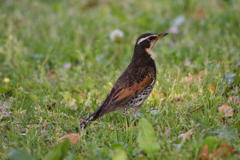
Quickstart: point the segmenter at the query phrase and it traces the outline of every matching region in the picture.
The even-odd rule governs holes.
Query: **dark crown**
[[[158,35],[153,33],[147,33],[140,35],[137,40],[136,43],[136,45],[139,45],[144,48],[149,48],[150,47],[150,43],[151,41],[156,39]]]

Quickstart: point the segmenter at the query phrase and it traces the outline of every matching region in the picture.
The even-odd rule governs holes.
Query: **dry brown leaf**
[[[199,79],[204,75],[204,71],[203,70],[201,71],[195,76],[189,75],[189,76],[184,78],[184,81],[190,83],[192,83],[194,80]]]
[[[176,103],[183,102],[185,101],[179,98],[180,97],[175,97],[175,99],[171,101],[171,103],[178,102]]]
[[[205,10],[201,8],[201,9],[198,10],[196,14],[197,19],[198,18],[202,17],[206,15],[206,11]]]
[[[212,153],[215,158],[219,156],[220,154],[222,158],[224,158],[231,154],[231,152],[232,152],[234,148],[230,146],[225,142],[222,142],[221,146],[215,151],[212,152]]]
[[[208,147],[206,144],[202,149],[200,153],[199,158],[200,159],[208,160],[209,158],[209,154]]]
[[[220,156],[221,158],[225,158],[232,153],[232,152],[234,148],[230,146],[225,142],[222,142],[221,146],[215,151],[212,151],[211,154],[214,158],[216,158]],[[200,153],[199,158],[200,159],[208,160],[210,158],[209,155],[208,147],[206,144],[202,149]]]
[[[214,85],[210,84],[208,88],[211,93],[214,93],[216,89],[215,89]]]
[[[161,97],[165,97],[166,95],[167,94],[162,91],[160,89],[157,93],[158,96]],[[156,95],[156,92],[154,91],[152,91],[149,96],[152,97],[150,96]]]
[[[47,72],[46,75],[47,78],[49,78],[53,75],[49,72]]]
[[[191,74],[187,77],[186,77],[183,79],[185,82],[192,83],[193,79],[193,76]]]
[[[224,104],[220,107],[218,107],[218,110],[220,113],[225,112],[225,115],[222,117],[232,117],[233,113],[233,109],[227,105],[225,104]]]
[[[166,96],[166,92],[165,94],[164,92],[160,90],[158,93],[159,96],[161,97],[165,97]]]
[[[204,74],[204,70],[203,70],[199,72],[198,75],[195,76],[195,78],[201,78]]]
[[[195,131],[196,130],[193,129],[189,130],[189,131],[178,136],[178,138],[182,138],[181,144],[182,143],[186,140],[184,139],[190,138],[190,137]]]
[[[86,3],[83,7],[83,11],[93,8],[97,7],[99,4],[99,2],[95,1],[90,1]]]
[[[62,141],[67,138],[68,138],[71,144],[75,144],[80,138],[80,135],[75,133],[71,133],[67,134],[60,138],[60,141]]]

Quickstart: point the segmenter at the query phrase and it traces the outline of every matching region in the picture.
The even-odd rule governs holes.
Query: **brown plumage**
[[[147,98],[151,92],[154,86],[156,78],[156,68],[154,60],[152,58],[152,49],[156,41],[163,36],[167,35],[167,33],[157,34],[150,33],[146,33],[138,37],[135,45],[134,52],[132,59],[130,63],[126,69],[118,79],[113,86],[106,98],[96,111],[80,124],[81,129],[85,128],[91,121],[94,121],[105,114],[114,111],[122,109],[134,107],[133,117],[136,118],[137,112],[143,103]],[[78,131],[78,128],[75,129]]]

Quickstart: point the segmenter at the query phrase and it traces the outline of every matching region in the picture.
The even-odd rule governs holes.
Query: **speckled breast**
[[[155,78],[154,81],[149,85],[142,91],[138,94],[136,95],[126,103],[125,108],[138,107],[136,106],[142,105],[145,100],[147,99],[154,87],[155,83]]]

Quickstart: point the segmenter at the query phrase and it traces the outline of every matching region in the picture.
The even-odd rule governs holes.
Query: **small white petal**
[[[117,29],[113,31],[110,33],[110,38],[111,40],[116,42],[120,40],[122,37],[123,39],[124,34],[121,30]]]

